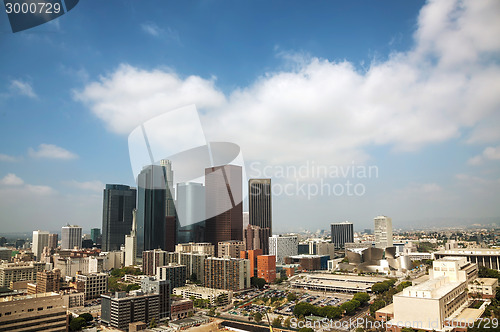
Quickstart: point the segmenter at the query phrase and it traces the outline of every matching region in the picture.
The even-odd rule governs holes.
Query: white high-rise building
[[[374,219],[374,223],[375,243],[375,247],[384,249],[388,247],[392,247],[393,245],[392,219],[388,217],[384,216],[379,216]]]
[[[33,232],[32,247],[32,251],[34,254],[37,261],[41,260],[41,254],[43,250],[44,247],[48,246],[49,236],[50,233],[46,231],[37,230]]]
[[[137,230],[136,217],[137,210],[135,208],[132,213],[133,213],[133,218],[132,229],[130,235],[126,235],[125,240],[125,266],[132,266],[136,265],[137,246],[137,242],[136,231]]]
[[[68,225],[62,227],[61,236],[61,250],[70,250],[76,247],[81,249],[82,241],[82,227],[74,225]]]
[[[298,254],[298,237],[293,235],[274,235],[271,237],[269,237],[269,255],[275,255],[277,264],[283,264],[284,257],[296,255]]]

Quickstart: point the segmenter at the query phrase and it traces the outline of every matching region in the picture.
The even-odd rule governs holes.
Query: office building
[[[23,331],[31,331],[66,332],[68,327],[67,309],[64,305],[63,295],[52,292],[33,295],[27,295],[11,297],[5,297],[0,299],[0,331],[18,332]]]
[[[142,264],[143,268],[142,270],[143,274],[151,276],[156,275],[156,271],[157,267],[163,266],[169,263],[167,257],[169,254],[168,252],[160,249],[156,249],[154,250],[150,250],[142,252]]]
[[[91,232],[90,237],[91,235],[91,240],[96,244],[100,244],[101,242],[101,229],[99,228],[91,228]]]
[[[196,243],[190,242],[192,243],[181,243],[177,244],[175,248],[175,252],[180,253],[195,253],[208,255],[210,256],[214,256],[215,252],[215,246],[212,244],[207,242],[201,243]]]
[[[50,234],[49,233],[48,242],[48,247],[51,249],[56,249],[58,246],[58,234],[54,233]]]
[[[298,255],[298,237],[293,235],[274,235],[269,238],[269,254],[276,256],[276,264],[283,264],[284,260],[284,257]]]
[[[160,280],[154,277],[145,277],[141,279],[141,290],[145,293],[153,293],[159,295],[159,302],[160,306],[159,310],[160,318],[161,320],[169,318],[170,314],[170,294],[172,293],[170,287],[170,280]]]
[[[186,318],[193,314],[194,310],[193,301],[190,299],[174,299],[171,304],[171,309],[170,316],[172,321],[176,321],[177,320]]]
[[[273,283],[276,279],[276,257],[272,255],[259,255],[257,258],[257,277],[265,279],[267,283]]]
[[[392,222],[391,218],[384,216],[379,216],[374,219],[374,225],[375,243],[375,247],[384,249],[388,247],[393,247],[393,241]],[[348,241],[351,242],[353,241]]]
[[[162,160],[159,165],[150,165],[143,168],[137,179],[138,187],[137,220],[137,258],[142,257],[142,252],[147,250],[160,249],[173,251],[176,240],[175,235],[176,231],[175,206],[173,199],[173,174],[170,161],[166,160]]]
[[[61,270],[55,269],[51,271],[41,271],[37,273],[36,283],[34,288],[31,288],[28,284],[28,294],[44,293],[53,292],[59,292],[60,288]]]
[[[170,282],[171,289],[184,286],[186,283],[187,277],[187,266],[175,263],[170,263],[167,265],[158,267],[157,269],[156,278],[159,280],[169,280]]]
[[[331,242],[334,244],[335,248],[340,249],[345,247],[345,243],[349,242],[349,243],[354,241],[354,237],[353,224],[347,221],[339,223],[331,223]]]
[[[108,281],[108,275],[105,273],[91,273],[87,274],[76,274],[76,283],[80,286],[78,290],[83,292],[86,300],[97,298],[99,298],[101,294],[107,293]]]
[[[263,251],[260,249],[254,249],[256,250],[251,250],[241,251],[240,253],[240,257],[238,258],[244,259],[248,259],[250,263],[250,277],[253,277],[257,275],[257,257],[261,255],[263,255]]]
[[[202,242],[205,241],[205,188],[203,184],[190,182],[188,183],[177,183],[176,199],[177,224],[176,233],[176,243]]]
[[[234,258],[239,258],[240,256],[240,252],[245,250],[245,246],[243,241],[232,240],[230,241],[219,242],[218,245],[218,257],[224,257],[228,256]]]
[[[475,248],[473,249],[454,249],[444,250],[438,251],[433,253],[435,259],[439,259],[448,257],[452,256],[461,257],[465,257],[468,262],[474,263],[480,266],[484,266],[488,268],[500,271],[500,249],[484,248]]]
[[[36,260],[40,260],[41,258],[41,254],[44,248],[44,247],[48,246],[49,234],[50,233],[46,231],[36,230],[37,231],[33,231],[32,244],[32,251],[34,255]]]
[[[222,289],[236,291],[242,290],[250,287],[250,261],[245,259],[225,258],[208,257],[205,261],[204,286],[210,288]]]
[[[317,242],[316,245],[316,253],[314,254],[321,255],[328,255],[330,259],[334,259],[336,257],[335,252],[335,245],[334,243],[322,242]]]
[[[111,251],[120,250],[120,248],[125,242],[125,236],[130,233],[132,222],[132,212],[136,205],[136,197],[137,193],[136,189],[126,185],[114,184],[106,184],[103,194],[102,237],[102,251]],[[97,243],[94,238],[98,234],[94,231],[93,241]]]
[[[249,210],[249,224],[255,226],[262,228],[269,228],[271,236],[272,234],[272,203],[271,179],[250,179],[248,187],[249,193],[248,192]]]
[[[270,228],[262,228],[258,226],[251,225],[249,224],[244,230],[245,250],[250,250],[261,249],[265,255],[269,250],[269,238],[272,234],[271,233]]]
[[[136,229],[137,231],[136,214],[137,210],[135,208],[132,213],[133,213],[133,220],[130,234],[125,236],[125,266],[135,266],[136,264],[137,248],[137,242]]]
[[[101,322],[115,328],[126,330],[128,329],[130,323],[139,322],[150,324],[153,319],[157,322],[159,322],[160,316],[160,305],[159,294],[149,293],[145,293],[141,291],[133,291],[128,294],[125,292],[116,292],[115,294],[107,295],[101,295]]]
[[[42,262],[32,262],[28,262],[6,263],[0,264],[0,287],[10,287],[11,282],[22,281],[37,281],[37,272],[44,271],[46,263]]]
[[[82,245],[82,227],[74,225],[63,226],[61,232],[61,249],[64,250],[80,249]]]
[[[233,165],[226,165],[205,169],[206,211],[206,241],[212,243],[215,247],[220,242],[231,240],[243,240],[243,219],[242,186],[242,167]]]

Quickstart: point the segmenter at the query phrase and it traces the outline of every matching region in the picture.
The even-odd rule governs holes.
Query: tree
[[[86,322],[90,322],[95,318],[89,313],[85,313],[81,314],[78,316],[84,318]]]
[[[277,327],[275,328],[281,327],[281,319],[278,317],[273,320],[271,325],[273,326],[271,327]]]
[[[266,283],[265,279],[256,277],[251,277],[251,285],[256,287],[260,289],[262,289]]]
[[[211,316],[215,316],[215,308],[211,308],[209,311],[208,315]]]
[[[355,300],[359,301],[362,306],[370,300],[370,296],[366,293],[362,292],[363,293],[357,293],[353,296],[353,300]]]
[[[413,328],[405,327],[406,328],[402,328],[401,332],[415,332],[415,330]]]
[[[77,331],[81,330],[85,325],[86,327],[86,321],[85,319],[81,317],[77,317],[77,318],[72,319],[70,323],[70,327],[71,331]]]
[[[198,281],[196,273],[192,273],[190,276],[190,278],[189,278],[191,282],[196,283]]]
[[[382,308],[386,305],[386,302],[382,300],[375,300],[370,306],[370,314],[373,316],[377,310],[381,309]]]
[[[259,312],[255,312],[253,316],[255,321],[258,323],[262,321],[262,314]]]
[[[290,328],[291,324],[291,317],[287,317],[287,318],[288,319],[284,320],[283,325],[284,327],[289,328]]]
[[[293,293],[289,293],[287,296],[287,300],[290,302],[292,302],[296,300],[297,299],[297,295],[296,294],[292,292]]]
[[[308,328],[304,327],[300,329],[299,328],[298,332],[313,332],[315,331],[311,328]]]
[[[151,328],[155,328],[157,327],[156,318],[155,320],[154,316],[150,322],[149,327]]]

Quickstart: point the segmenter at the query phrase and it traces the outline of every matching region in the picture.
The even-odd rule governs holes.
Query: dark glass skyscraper
[[[173,197],[173,174],[170,161],[166,160],[161,160],[160,165],[150,165],[143,168],[137,179],[138,189],[137,218],[137,258],[142,257],[142,252],[146,250],[174,248],[176,243],[169,243],[175,240],[175,229],[170,226],[175,225],[175,207]]]
[[[243,240],[242,179],[242,167],[233,165],[227,165],[223,166],[205,168],[206,217],[206,241],[211,243],[218,247],[218,242],[233,240]]]
[[[176,237],[177,243],[200,242],[205,242],[205,187],[200,183],[188,182],[190,183],[181,183],[177,184],[177,201],[176,208],[178,220]]]
[[[249,224],[263,228],[269,228],[270,236],[272,235],[272,211],[271,188],[271,179],[249,179],[249,193],[248,197],[249,203]]]
[[[132,212],[136,205],[136,189],[125,185],[111,184],[107,184],[104,190],[103,201],[102,243],[102,251],[109,251],[120,250],[121,245],[125,244],[125,235],[130,234],[132,223]]]
[[[335,248],[339,249],[345,247],[345,243],[349,243],[354,242],[354,238],[353,225],[352,223],[346,221],[341,223],[331,223],[331,242],[335,244]]]

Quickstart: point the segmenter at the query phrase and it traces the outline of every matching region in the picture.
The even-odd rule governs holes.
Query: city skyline
[[[2,232],[29,232],[35,229],[55,231],[68,222],[88,229],[102,226],[102,191],[106,183],[134,185],[126,136],[144,121],[187,105],[196,105],[207,142],[231,142],[240,146],[248,178],[271,178],[273,185],[273,228],[274,232],[326,229],[331,222],[348,219],[361,229],[371,227],[375,215],[391,215],[395,228],[499,223],[500,209],[495,198],[500,196],[500,111],[499,65],[500,41],[499,4],[494,1],[445,1],[330,3],[236,3],[225,1],[216,4],[170,3],[159,6],[148,2],[140,10],[128,2],[110,1],[98,6],[83,1],[66,15],[33,29],[13,34],[6,19],[1,22],[3,52],[0,73],[0,128],[4,144],[0,148],[0,201]],[[81,29],[97,12],[111,21],[98,21],[86,29]]]

